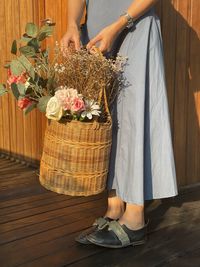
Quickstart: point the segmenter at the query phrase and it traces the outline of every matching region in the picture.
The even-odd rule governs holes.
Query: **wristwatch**
[[[131,28],[134,26],[135,26],[134,20],[133,17],[132,17],[126,12],[122,14],[121,13],[120,17],[125,17],[127,21],[127,23],[126,28],[130,29]]]

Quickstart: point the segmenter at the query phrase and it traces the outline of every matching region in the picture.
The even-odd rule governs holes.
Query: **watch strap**
[[[124,13],[120,16],[124,16],[126,18],[127,22],[126,28],[131,28],[135,25],[133,17],[132,18],[128,12],[126,12]]]

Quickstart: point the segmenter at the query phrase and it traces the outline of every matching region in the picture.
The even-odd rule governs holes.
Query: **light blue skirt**
[[[171,197],[177,195],[177,190],[176,175],[169,116],[163,57],[163,51],[160,21],[155,12],[153,7],[136,21],[136,27],[128,32],[123,38],[120,36],[116,41],[113,47],[113,53],[117,46],[119,54],[128,57],[128,63],[125,68],[124,74],[130,85],[122,89],[119,96],[116,100],[112,111],[113,125],[113,140],[110,161],[107,189],[116,189],[116,194],[123,200],[128,203],[143,205],[145,200]],[[130,0],[89,0],[87,8],[88,12],[87,21],[86,25],[82,28],[82,42],[86,43],[105,27],[115,21],[128,7],[134,1]]]

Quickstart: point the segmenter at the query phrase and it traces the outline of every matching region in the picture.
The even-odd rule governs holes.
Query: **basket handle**
[[[102,99],[104,100],[105,108],[105,110],[108,116],[108,120],[110,123],[111,119],[111,114],[109,109],[107,97],[106,90],[105,86],[102,86],[102,87],[99,94],[98,103],[101,104]]]
[[[98,99],[98,103],[100,104],[102,100],[102,98],[103,98],[105,106],[105,110],[108,115],[108,119],[109,123],[111,120],[111,114],[109,109],[107,96],[106,91],[105,85],[104,84],[101,88]],[[91,51],[95,53],[102,58],[104,58],[103,54],[102,53],[99,49],[98,47],[94,46],[91,49]]]

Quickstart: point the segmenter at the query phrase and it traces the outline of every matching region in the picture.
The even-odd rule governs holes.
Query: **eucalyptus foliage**
[[[47,37],[52,36],[55,24],[50,22],[49,20],[45,20],[42,26],[38,27],[35,23],[30,22],[26,24],[25,32],[21,38],[13,41],[10,50],[14,57],[9,63],[4,66],[10,73],[14,77],[19,77],[24,75],[28,81],[25,85],[23,82],[13,82],[7,85],[5,84],[0,84],[0,97],[7,93],[11,92],[17,100],[26,96],[34,102],[25,110],[25,115],[31,111],[35,108],[39,108],[40,111],[45,112],[47,101],[50,97],[54,95],[54,91],[56,84],[54,71],[54,67],[55,62],[50,62],[49,55],[49,49],[44,47],[43,43]],[[56,57],[53,59],[56,60]]]

